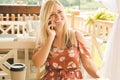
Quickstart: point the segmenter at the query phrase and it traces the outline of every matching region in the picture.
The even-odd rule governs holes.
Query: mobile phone
[[[51,21],[49,21],[48,24],[49,26],[51,23]]]

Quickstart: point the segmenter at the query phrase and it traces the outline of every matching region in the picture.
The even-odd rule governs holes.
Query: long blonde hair
[[[48,24],[48,20],[53,10],[54,6],[56,3],[62,7],[63,9],[64,14],[63,12],[64,16],[65,14],[63,5],[58,1],[60,0],[47,0],[42,6],[40,12],[40,30],[38,32],[37,40],[37,44],[40,44],[38,45],[43,46],[45,44],[48,37],[47,30],[46,32]],[[70,39],[70,31],[68,27],[66,15],[65,18],[66,20],[64,21],[66,21],[64,25],[63,32],[63,39],[66,46],[67,47],[69,48],[71,46]]]

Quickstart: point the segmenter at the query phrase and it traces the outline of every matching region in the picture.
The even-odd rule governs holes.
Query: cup
[[[25,80],[26,76],[26,69],[25,64],[21,63],[14,63],[16,64],[12,64],[10,67],[10,69],[11,79],[14,80]]]

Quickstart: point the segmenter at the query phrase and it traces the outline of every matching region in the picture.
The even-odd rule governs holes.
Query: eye
[[[51,14],[50,17],[56,16],[55,15],[55,14]]]
[[[54,17],[55,15],[56,14],[51,14],[49,18],[49,19]]]

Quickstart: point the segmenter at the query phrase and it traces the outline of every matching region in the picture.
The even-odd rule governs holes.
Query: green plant
[[[101,8],[99,9],[95,12],[96,13],[88,16],[86,24],[94,23],[94,20],[103,20],[114,21],[114,20],[116,16],[116,14],[111,12],[104,8]]]

